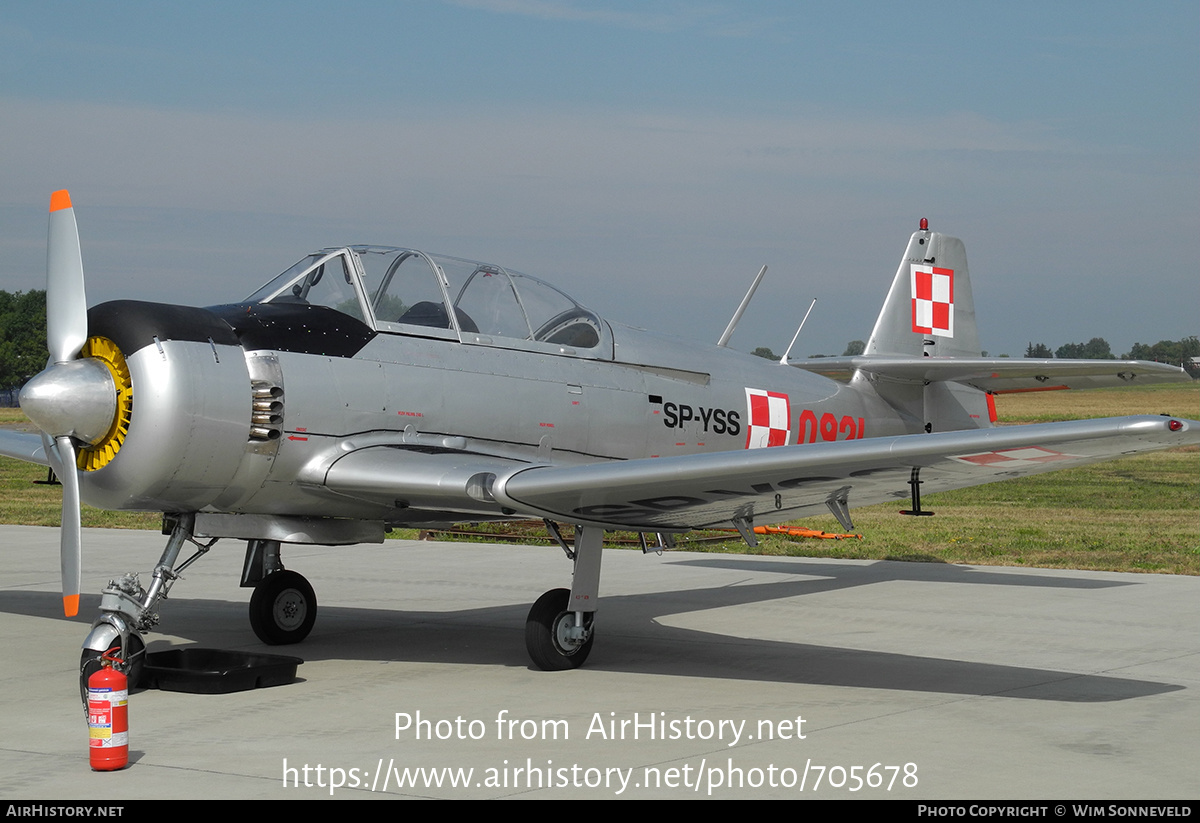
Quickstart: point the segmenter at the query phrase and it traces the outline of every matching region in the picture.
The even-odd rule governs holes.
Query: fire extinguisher
[[[91,675],[88,680],[89,757],[91,768],[100,771],[117,770],[128,766],[128,683],[126,675],[114,667],[114,663],[125,662],[113,656],[119,650],[111,649],[101,657],[102,668]]]

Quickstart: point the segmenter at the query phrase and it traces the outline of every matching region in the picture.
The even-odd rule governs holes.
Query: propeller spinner
[[[83,268],[76,220],[68,192],[62,189],[51,196],[47,261],[47,340],[52,362],[21,389],[20,405],[30,420],[42,430],[47,450],[63,488],[61,546],[60,550],[64,613],[73,617],[78,611],[81,569],[81,532],[76,440],[90,445],[102,439],[109,430],[117,409],[117,390],[109,368],[97,359],[80,357],[88,332]]]

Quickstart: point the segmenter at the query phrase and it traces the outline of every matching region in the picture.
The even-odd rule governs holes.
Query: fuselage
[[[206,510],[427,522],[425,513],[346,498],[311,480],[351,448],[374,445],[430,452],[456,451],[511,461],[569,464],[647,458],[897,434],[912,430],[876,393],[725,348],[695,344],[624,326],[611,327],[612,358],[589,358],[372,330],[346,316],[339,345],[321,345],[333,330],[318,331],[298,306],[290,328],[285,317],[271,317],[277,340],[256,327],[249,335],[237,320],[255,313],[253,304],[194,310],[153,304],[116,303],[92,310],[91,333],[117,341],[128,363],[133,399],[128,431],[117,453],[102,468],[82,473],[84,500],[103,509]],[[278,413],[266,436],[252,436],[256,385],[273,389]]]
[[[471,466],[516,467],[533,463],[576,465],[883,436],[917,431],[921,421],[905,418],[865,381],[842,383],[723,347],[694,343],[605,321],[547,284],[503,268],[388,247],[349,247],[312,253],[242,303],[204,309],[125,301],[104,304],[89,311],[88,337],[106,341],[96,351],[115,351],[114,380],[125,401],[124,422],[80,459],[83,500],[103,508],[353,518],[399,524],[516,515],[485,499],[444,510],[438,488],[460,482],[447,455],[469,455]],[[388,481],[372,487],[370,473],[386,462]],[[349,488],[338,463],[356,453]],[[441,455],[432,470],[423,455]],[[412,488],[393,478],[413,475]]]

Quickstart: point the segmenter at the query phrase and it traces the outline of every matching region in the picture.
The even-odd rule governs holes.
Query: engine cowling
[[[245,453],[252,417],[252,388],[243,350],[231,327],[207,309],[132,301],[116,301],[93,307],[88,314],[89,340],[83,355],[103,363],[112,373],[117,399],[115,413],[107,435],[81,451],[79,462],[82,500],[107,509],[193,511],[204,508],[229,486]]]

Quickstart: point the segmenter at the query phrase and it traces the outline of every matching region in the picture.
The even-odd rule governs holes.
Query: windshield
[[[285,271],[247,298],[245,302],[255,303],[319,305],[339,311],[361,321],[367,322],[356,285],[357,279],[352,260],[345,249],[331,253],[323,252],[309,255]]]
[[[600,348],[606,332],[599,318],[556,288],[536,278],[489,264],[395,247],[357,246],[311,253],[250,296],[246,302],[323,305],[371,324],[378,330],[441,337],[453,337],[467,343],[502,344],[504,340],[543,344],[563,351]]]

